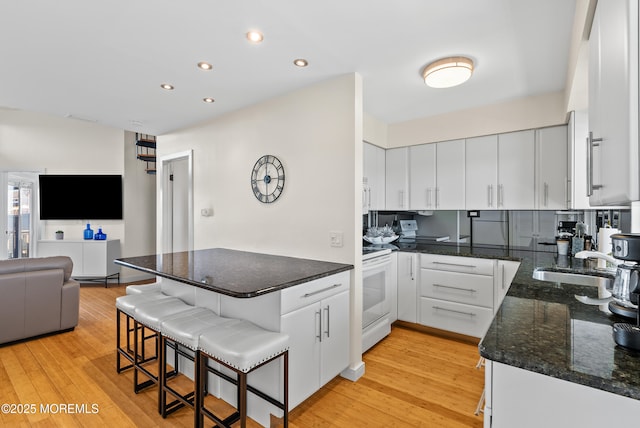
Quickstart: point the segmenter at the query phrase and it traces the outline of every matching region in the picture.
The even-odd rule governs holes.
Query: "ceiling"
[[[88,120],[131,131],[161,135],[336,76],[357,71],[363,78],[365,112],[388,124],[564,89],[567,73],[572,25],[577,0],[331,0],[317,1],[293,0],[118,0],[98,1],[76,0],[3,0],[0,4],[0,106]],[[473,77],[463,85],[448,89],[435,89],[425,86],[420,71],[431,61],[456,54],[473,58],[476,68]],[[251,28],[264,32],[264,42],[251,45],[244,36]],[[295,58],[307,58],[309,66],[301,69],[292,64]],[[195,67],[200,60],[212,63],[213,69],[207,72]],[[176,86],[171,92],[159,88],[163,82]],[[214,104],[202,102],[205,97],[215,98]]]

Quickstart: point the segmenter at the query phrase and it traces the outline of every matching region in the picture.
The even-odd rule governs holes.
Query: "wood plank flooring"
[[[80,322],[74,331],[11,345],[0,347],[0,404],[8,404],[0,412],[0,426],[25,427],[86,427],[115,426],[119,427],[192,426],[193,416],[190,410],[183,409],[163,420],[156,412],[157,394],[155,387],[138,394],[133,394],[131,371],[118,375],[115,370],[115,297],[125,294],[125,285],[112,285],[107,289],[97,285],[83,285],[81,289]],[[364,355],[366,374],[356,383],[337,377],[290,413],[290,426],[294,428],[339,427],[482,427],[483,415],[475,416],[474,411],[483,387],[483,371],[475,368],[479,353],[475,344],[449,339],[403,327],[394,327],[390,335]]]

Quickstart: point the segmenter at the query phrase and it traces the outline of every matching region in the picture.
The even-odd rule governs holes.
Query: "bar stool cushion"
[[[128,315],[132,317],[134,316],[135,308],[139,305],[161,300],[166,299],[177,299],[170,296],[160,293],[151,292],[149,293],[142,293],[133,295],[129,295],[121,296],[116,299],[116,308]]]
[[[246,320],[227,319],[231,321],[223,325],[209,329],[200,335],[198,348],[201,351],[219,361],[228,365],[236,370],[247,373],[264,362],[269,360],[288,350],[289,346],[289,336],[284,333],[273,332],[265,330]]]
[[[161,292],[161,287],[159,283],[150,283],[152,284],[130,285],[126,287],[126,295],[139,294],[153,292]]]
[[[173,317],[169,317],[162,322],[160,331],[162,335],[181,344],[195,352],[198,348],[199,336],[203,331],[213,328],[220,327],[232,320],[221,317],[216,314],[212,311],[205,308],[195,307],[187,311],[182,312]]]
[[[162,322],[166,319],[193,308],[192,306],[175,297],[171,297],[167,299],[161,299],[137,305],[133,317],[137,322],[153,330],[158,332],[160,331]],[[141,294],[140,296],[145,296],[145,294]]]

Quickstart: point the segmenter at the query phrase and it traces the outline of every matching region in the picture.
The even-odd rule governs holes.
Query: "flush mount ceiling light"
[[[173,90],[174,88],[174,86],[170,84],[166,83],[164,83],[160,85],[161,87],[162,88],[166,90]]]
[[[431,87],[436,88],[446,88],[456,86],[462,84],[470,78],[473,72],[473,61],[465,57],[451,57],[438,60],[426,66],[423,72],[423,77],[426,84]]]
[[[263,35],[262,33],[258,31],[253,30],[246,33],[246,36],[249,41],[253,43],[259,43],[263,41]]]
[[[308,61],[304,59],[300,58],[293,60],[294,65],[295,65],[299,67],[305,67],[308,65]]]
[[[203,70],[210,70],[214,67],[212,65],[206,62],[199,62],[197,65],[197,67]]]
[[[207,97],[202,100],[206,103],[213,103],[215,100],[213,98]]]

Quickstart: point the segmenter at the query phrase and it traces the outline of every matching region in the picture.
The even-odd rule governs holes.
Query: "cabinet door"
[[[596,9],[589,42],[590,55],[589,64],[589,126],[594,138],[601,139],[593,151],[594,168],[590,172],[594,184],[598,187],[590,198],[590,205],[608,205],[623,204],[640,199],[638,128],[638,2],[627,0],[599,2]]]
[[[385,150],[376,146],[365,142],[363,145],[363,174],[364,182],[366,182],[364,199],[365,213],[369,210],[383,210],[385,202]]]
[[[497,209],[497,146],[498,139],[497,135],[490,135],[481,137],[471,138],[466,140],[465,149],[465,201],[466,209],[470,210],[479,209]]]
[[[408,210],[408,147],[401,148],[389,149],[386,153],[386,203],[385,205],[387,210]]]
[[[536,132],[537,164],[536,173],[536,189],[537,193],[536,204],[536,209],[567,209],[568,191],[568,185],[567,154],[568,148],[567,125],[539,129]]]
[[[534,167],[535,145],[534,130],[528,130],[498,135],[498,190],[497,195],[498,209],[534,209],[534,192],[535,180]]]
[[[107,241],[89,241],[84,243],[83,244],[83,274],[87,276],[106,276],[107,274],[106,267],[107,269]]]
[[[398,320],[417,323],[417,291],[416,287],[417,279],[417,259],[418,255],[412,253],[398,252],[398,279],[397,283],[398,293],[398,300],[397,304],[398,310]]]
[[[350,341],[349,326],[349,291],[345,291],[325,299],[321,303],[322,314],[321,316],[322,320],[320,370],[320,386],[324,385],[349,366],[349,345]]]
[[[410,209],[419,210],[432,210],[436,208],[435,203],[436,181],[436,144],[422,144],[424,145],[413,146],[409,148],[409,165],[410,177],[409,182],[410,192],[409,203]]]
[[[437,143],[437,169],[436,208],[446,210],[465,209],[465,140],[454,140],[445,142]]]
[[[289,357],[289,407],[294,408],[320,388],[320,336],[321,306],[319,302],[287,313],[281,317],[281,331],[287,333],[290,339]]]
[[[495,278],[496,282],[496,287],[494,309],[494,314],[498,310],[503,300],[506,295],[511,284],[520,265],[520,262],[499,260],[497,274]]]

